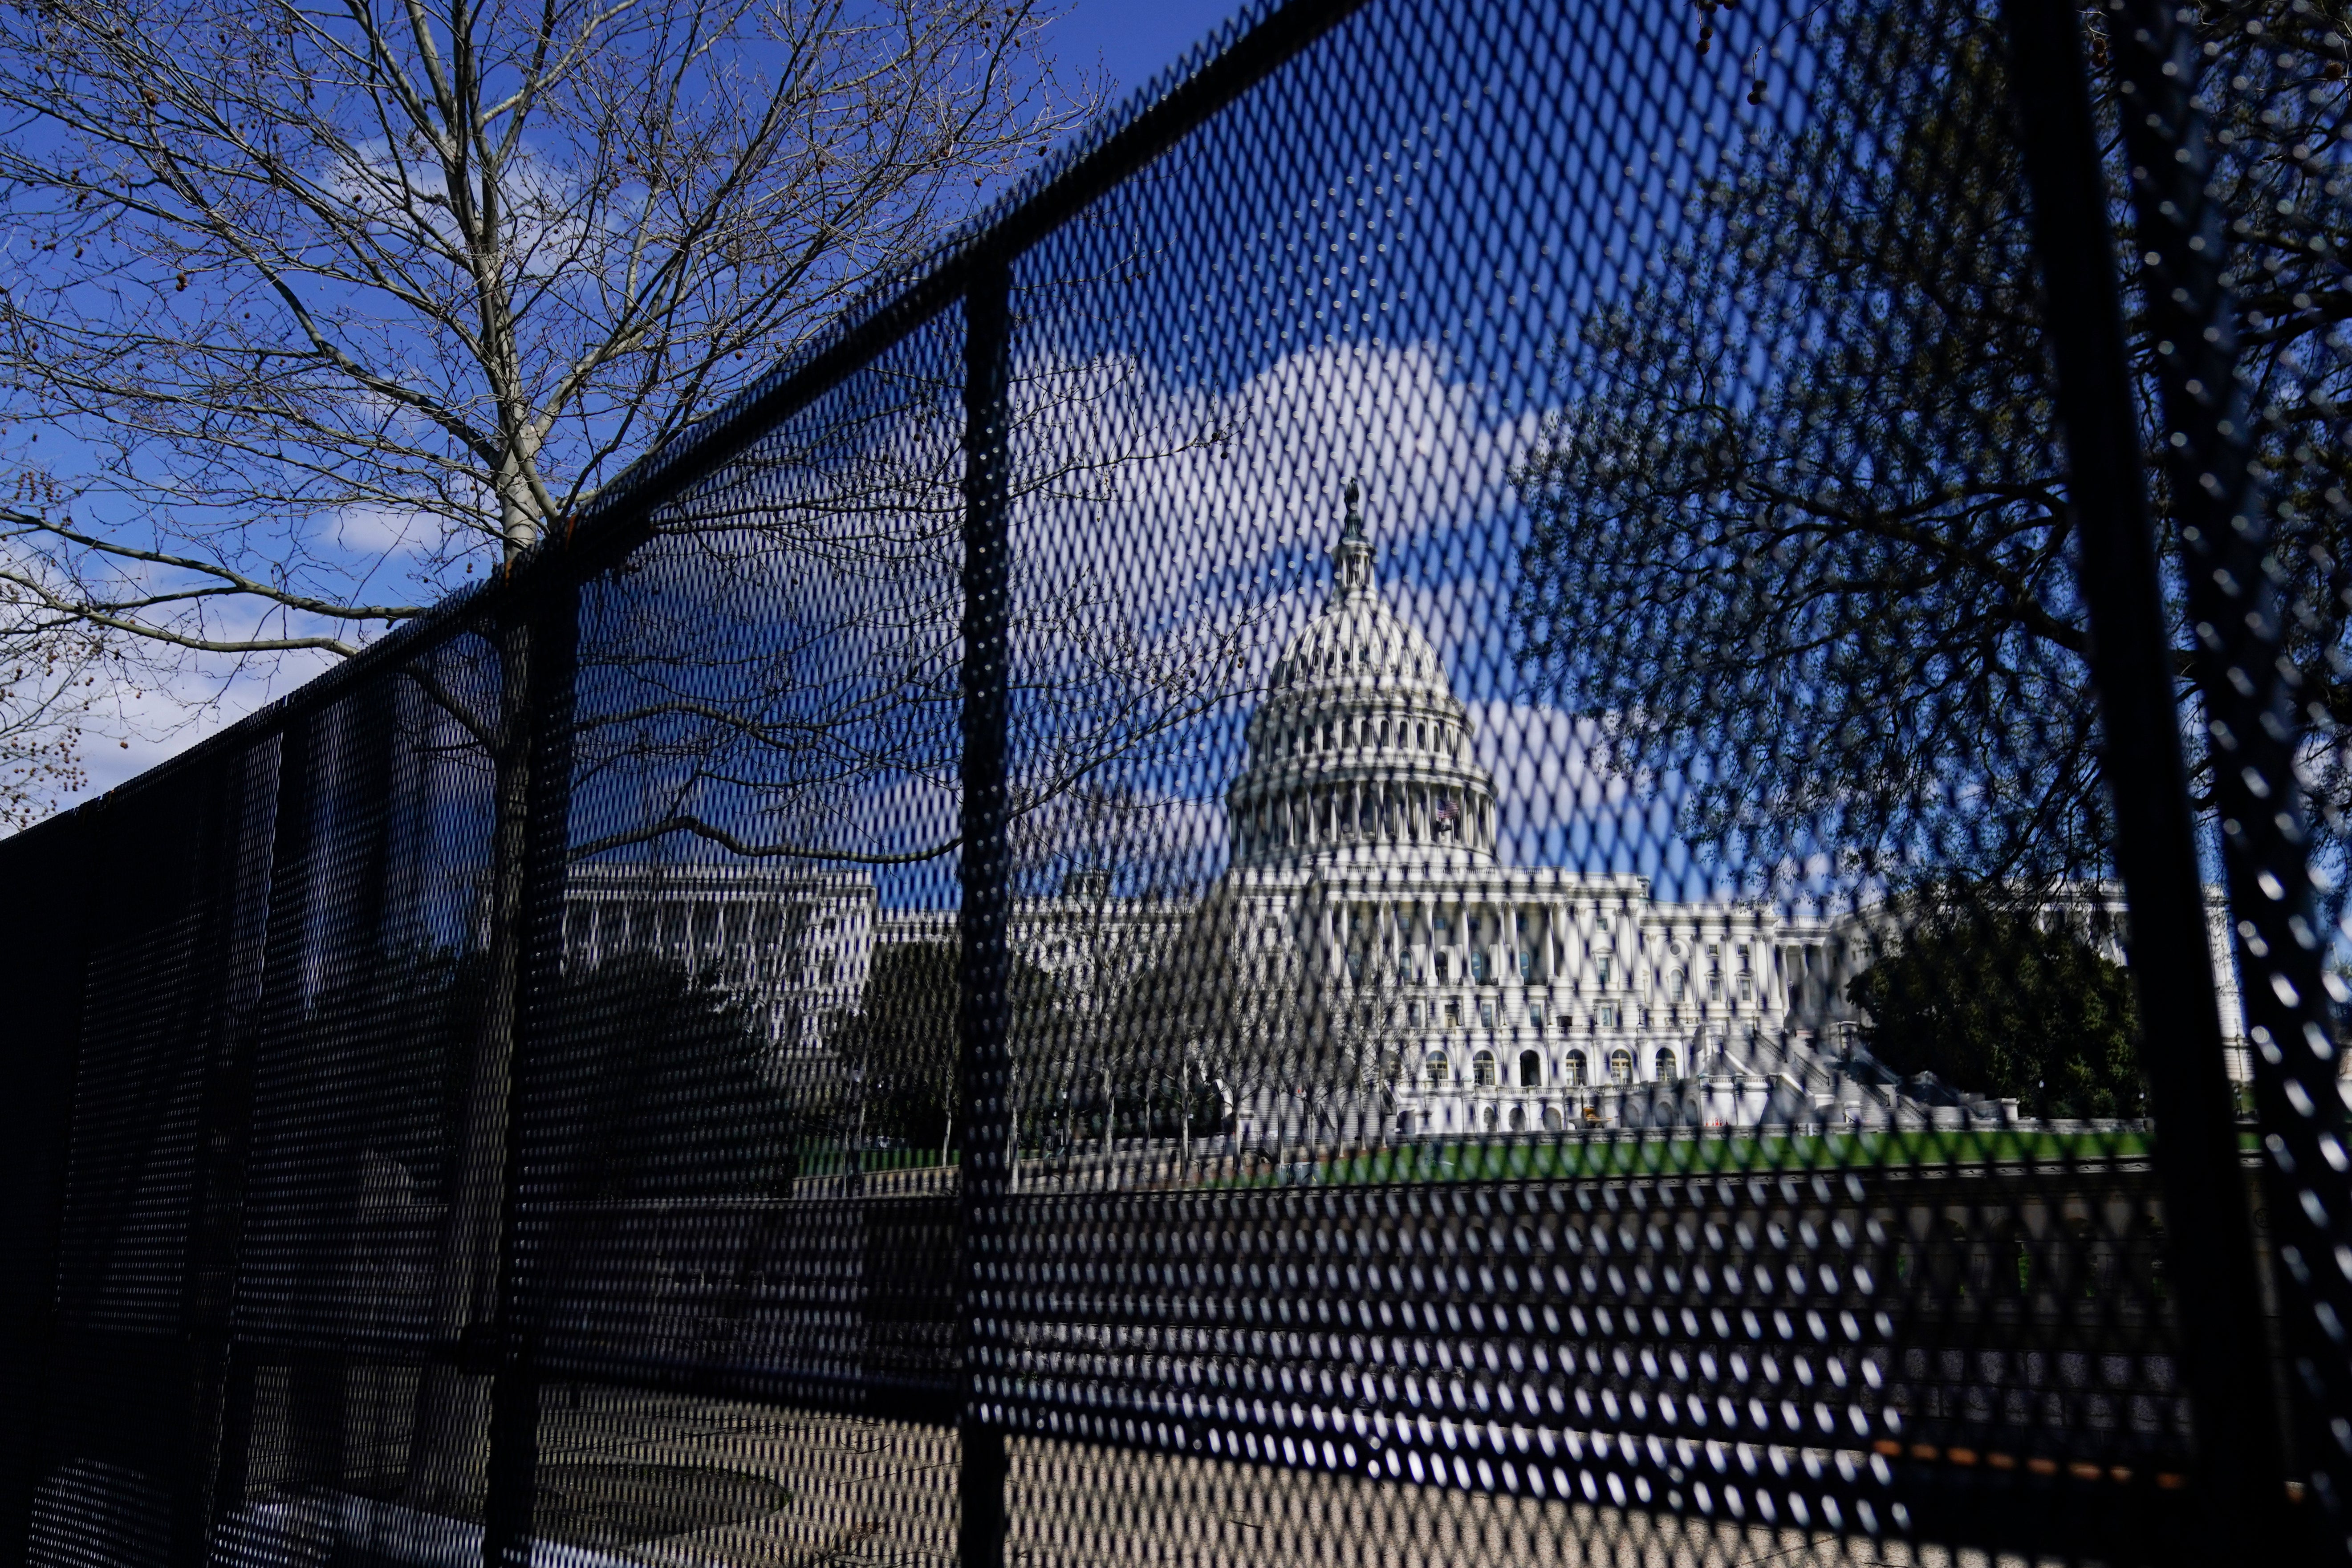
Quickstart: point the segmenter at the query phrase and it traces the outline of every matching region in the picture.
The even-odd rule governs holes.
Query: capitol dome
[[[1329,604],[1293,637],[1272,669],[1267,697],[1246,728],[1248,762],[1226,797],[1234,865],[1270,867],[1330,862],[1493,864],[1496,837],[1492,778],[1472,760],[1467,712],[1450,689],[1434,647],[1381,600],[1373,581],[1374,551],[1364,534],[1356,486],[1349,486],[1347,521],[1333,552],[1333,587]]]

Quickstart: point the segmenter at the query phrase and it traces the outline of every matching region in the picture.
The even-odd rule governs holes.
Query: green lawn
[[[2026,1128],[1786,1134],[1667,1131],[1486,1142],[1475,1140],[1425,1142],[1278,1163],[1261,1152],[1262,1167],[1209,1181],[1212,1186],[1330,1185],[1678,1174],[1745,1174],[1978,1164],[2096,1163],[2147,1158],[2153,1138],[2143,1131],[2052,1132]],[[941,1157],[937,1148],[847,1151],[833,1144],[811,1143],[801,1146],[798,1174],[807,1176],[938,1167]]]
[[[1237,1179],[1234,1184],[1350,1184],[1702,1173],[1766,1173],[1781,1172],[1993,1163],[2095,1162],[2147,1157],[2152,1139],[2144,1131],[2054,1132],[2026,1130],[1954,1130],[1753,1135],[1675,1134],[1512,1142],[1447,1142],[1362,1152],[1336,1158],[1295,1163]]]

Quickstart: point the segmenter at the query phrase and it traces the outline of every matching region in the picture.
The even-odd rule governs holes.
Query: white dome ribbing
[[[1290,640],[1274,668],[1268,696],[1247,727],[1249,761],[1227,795],[1234,864],[1265,868],[1335,861],[1470,865],[1493,864],[1495,822],[1493,781],[1472,761],[1467,712],[1451,690],[1433,647],[1383,603],[1373,583],[1373,550],[1364,535],[1357,486],[1349,486],[1347,520],[1333,552],[1333,591],[1329,604]]]

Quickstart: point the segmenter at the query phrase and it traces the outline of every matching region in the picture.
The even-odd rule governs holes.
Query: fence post
[[[491,1385],[483,1549],[484,1568],[523,1568],[532,1554],[539,1447],[539,1399],[536,1323],[520,1272],[519,1234],[535,1076],[545,1016],[561,984],[571,809],[579,596],[576,579],[565,572],[521,609],[529,627],[526,811],[517,979],[505,1127],[494,1335],[498,1355]]]
[[[301,941],[299,917],[289,930],[284,903],[302,907],[300,891],[288,900],[280,898],[289,875],[308,885],[310,714],[293,715],[277,739],[267,867],[249,959],[240,950],[236,894],[250,847],[240,838],[235,821],[221,827],[232,850],[227,867],[211,879],[225,907],[211,963],[226,993],[215,1008],[217,1063],[210,1068],[205,1124],[220,1146],[211,1152],[210,1224],[220,1228],[191,1260],[192,1281],[199,1262],[213,1274],[200,1291],[201,1329],[215,1340],[216,1364],[207,1370],[197,1432],[210,1436],[212,1466],[192,1561],[205,1561],[227,1515],[243,1503],[252,1434],[254,1363],[237,1350],[234,1317],[241,1254],[247,1161],[249,1157],[256,1059],[266,1039],[268,988],[288,963],[288,951]],[[230,796],[240,818],[245,808],[241,792]],[[247,962],[253,965],[248,993],[245,977]]]
[[[986,1408],[979,1348],[985,1259],[999,1226],[1016,1149],[1007,1146],[1010,1131],[1008,768],[1010,588],[1007,416],[1010,270],[1000,258],[978,258],[964,293],[966,453],[962,637],[958,1122],[962,1131],[959,1213],[958,1335],[961,1383],[958,1552],[961,1568],[1001,1568],[1004,1554],[1008,1466],[1003,1431]]]
[[[2131,973],[2141,1002],[2143,1058],[2158,1133],[2152,1152],[2167,1216],[2169,1274],[2179,1293],[2182,1350],[2196,1427],[2203,1561],[2282,1562],[2297,1557],[2287,1505],[2231,1089],[2228,1082],[2174,672],[2122,317],[2115,247],[2074,5],[2065,0],[2007,0],[2023,155],[2080,542],[2079,573],[2093,642],[2092,663],[2116,813],[2116,862],[2128,894]]]

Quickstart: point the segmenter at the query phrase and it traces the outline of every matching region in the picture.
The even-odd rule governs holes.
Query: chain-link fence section
[[[2352,1495],[2352,1203],[2340,1083],[2347,502],[2346,17],[2326,4],[1389,4],[1292,3],[1239,26],[825,342],[632,476],[514,572],[161,771],[0,847],[11,1014],[2,1533],[37,1563],[1671,1563],[2214,1560],[2344,1555]]]

